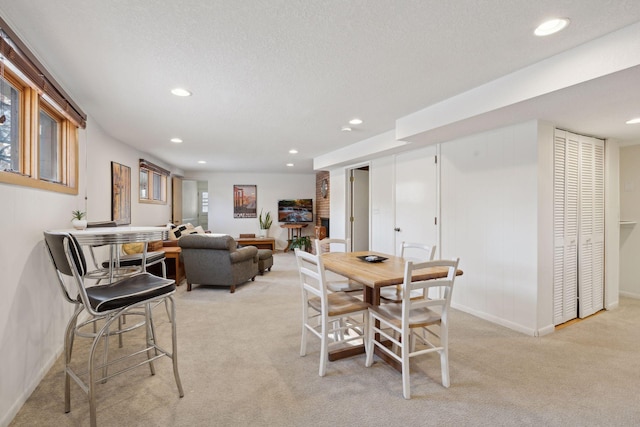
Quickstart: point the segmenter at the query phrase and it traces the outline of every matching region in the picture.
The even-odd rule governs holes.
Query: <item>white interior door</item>
[[[436,154],[436,146],[430,146],[422,149],[396,155],[395,160],[395,227],[396,231],[395,248],[395,254],[400,256],[400,245],[404,241],[436,245],[436,258],[439,253],[438,243],[438,188]]]
[[[364,169],[352,169],[350,178],[351,186],[351,235],[352,251],[369,251],[369,173],[368,168]]]

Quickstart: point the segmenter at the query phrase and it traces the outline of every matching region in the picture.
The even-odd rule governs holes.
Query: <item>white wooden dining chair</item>
[[[319,375],[325,377],[329,351],[336,346],[347,344],[353,344],[359,342],[366,343],[369,304],[358,299],[346,292],[328,292],[324,266],[320,256],[311,254],[296,248],[295,252],[300,279],[302,294],[302,331],[300,355],[305,356],[307,352],[307,338],[310,333],[319,338],[321,343]]]
[[[317,255],[329,252],[350,252],[351,243],[349,238],[345,239],[333,238],[326,238],[321,240],[316,238],[315,243],[315,251]],[[330,292],[340,292],[363,291],[363,285],[352,280],[340,276],[335,278],[331,277],[327,282],[327,287]]]
[[[459,259],[454,260],[440,260],[417,263],[408,261],[405,265],[403,288],[403,298],[401,304],[383,304],[379,306],[371,306],[369,310],[369,329],[366,348],[366,367],[372,366],[374,345],[400,363],[402,368],[403,395],[405,399],[411,399],[410,384],[410,358],[436,352],[440,355],[442,382],[443,386],[448,388],[450,384],[448,356],[448,335],[450,303]],[[447,278],[419,281],[412,281],[413,271],[432,267],[444,267],[448,269]],[[439,289],[440,298],[410,298],[411,290],[419,290],[425,293],[434,288]],[[391,348],[386,345],[391,340]]]
[[[407,261],[419,262],[430,261],[434,259],[436,247],[434,244],[433,246],[420,243],[406,242],[403,241],[401,245],[401,257]],[[393,302],[398,303],[402,301],[402,286],[400,285],[381,288],[380,293],[381,303]],[[414,291],[412,297],[417,298],[422,296],[421,291]]]

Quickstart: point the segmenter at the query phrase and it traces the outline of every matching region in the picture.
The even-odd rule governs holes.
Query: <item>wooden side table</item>
[[[289,250],[292,240],[296,237],[301,237],[302,233],[302,228],[307,227],[309,223],[292,223],[290,224],[281,224],[280,227],[287,229],[288,235],[288,241],[286,249],[285,247],[285,253]]]
[[[163,247],[161,250],[165,252],[166,260],[172,260],[167,263],[167,277],[175,280],[178,287],[180,285],[185,276],[183,265],[180,259],[181,249],[182,248],[170,246],[168,247]]]

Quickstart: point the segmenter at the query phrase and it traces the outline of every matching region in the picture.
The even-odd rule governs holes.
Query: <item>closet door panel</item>
[[[557,325],[576,318],[578,309],[577,303],[578,285],[578,243],[579,183],[580,179],[579,170],[579,142],[574,138],[569,138],[570,134],[564,131],[556,131],[554,142],[554,270],[553,284],[554,304],[554,324]]]
[[[581,137],[580,150],[580,206],[579,261],[579,284],[578,288],[579,304],[579,318],[586,317],[602,309],[603,305],[604,225],[604,142],[595,138]]]

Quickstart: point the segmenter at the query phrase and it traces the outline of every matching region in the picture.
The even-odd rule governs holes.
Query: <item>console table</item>
[[[270,238],[266,237],[262,238],[258,237],[243,237],[239,238],[235,238],[235,240],[239,245],[248,246],[254,246],[260,249],[269,249],[275,252],[275,238]]]
[[[290,224],[281,224],[280,227],[287,229],[288,235],[287,243],[287,247],[285,248],[285,252],[289,250],[291,243],[294,238],[298,238],[302,236],[302,228],[307,227],[309,223],[292,223]]]

